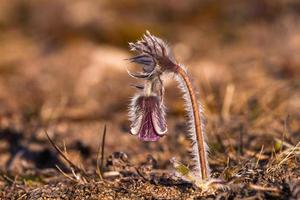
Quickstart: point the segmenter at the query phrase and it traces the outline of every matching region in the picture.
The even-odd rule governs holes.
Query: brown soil
[[[154,0],[153,5],[143,1],[130,1],[121,5],[115,3],[78,1],[71,5],[64,1],[55,0],[38,3],[33,0],[24,2],[13,0],[0,5],[0,199],[284,199],[300,199],[300,58],[300,40],[299,3],[295,1],[254,1],[250,3],[238,3],[233,0],[230,8],[224,3],[199,3],[189,0],[184,3],[160,3]],[[175,176],[174,170],[169,160],[173,157],[189,166],[191,159],[189,155],[190,143],[186,136],[186,121],[180,93],[172,79],[166,82],[166,95],[168,135],[155,143],[146,143],[129,134],[129,123],[127,117],[127,105],[135,90],[129,85],[137,82],[127,75],[125,66],[130,66],[124,59],[130,56],[125,42],[137,40],[147,28],[169,41],[178,60],[186,65],[193,77],[195,86],[199,89],[206,111],[207,125],[207,139],[210,149],[209,163],[212,170],[212,177],[224,181],[221,188],[205,191]],[[97,154],[104,124],[107,128],[104,157],[103,180],[97,175]],[[74,170],[51,145],[45,134],[44,129],[61,149],[66,148],[68,157],[80,170]],[[149,8],[151,13],[144,14]]]

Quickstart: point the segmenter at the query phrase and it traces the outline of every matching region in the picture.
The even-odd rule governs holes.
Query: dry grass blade
[[[300,154],[300,146],[299,148],[300,143],[299,141],[296,145],[283,151],[279,154],[277,156],[276,153],[274,159],[270,160],[269,165],[268,163],[269,167],[267,170],[268,174],[269,172],[273,172],[275,171],[279,168],[284,164],[285,164],[295,156]]]
[[[254,190],[258,191],[262,191],[269,192],[279,193],[281,191],[277,188],[273,187],[265,187],[258,185],[250,184],[249,187]]]
[[[4,174],[2,177],[7,181],[13,184],[13,183],[16,181],[12,179],[8,176]]]
[[[229,84],[228,86],[227,84],[226,91],[224,99],[222,108],[222,112],[221,113],[224,120],[228,120],[230,116],[230,108],[232,104],[233,96],[234,96],[235,86],[233,84]]]
[[[97,154],[97,173],[101,181],[102,179],[103,181],[102,168],[103,170],[104,157],[104,153],[105,141],[107,129],[106,124],[105,124],[103,129],[102,140],[101,144],[99,143]],[[101,152],[101,157],[99,159],[100,154]],[[101,161],[99,164],[100,159]],[[100,150],[101,147],[101,151]]]
[[[262,145],[260,152],[257,158],[256,165],[255,163],[255,168],[257,168],[260,160],[261,160],[261,157],[264,149],[264,145]]]
[[[288,149],[286,153],[287,153],[286,157],[280,161],[281,162],[277,165],[279,166],[281,165],[289,159],[290,159],[290,157],[294,154],[298,154],[296,153],[300,150],[299,148],[300,142],[298,142],[295,146],[295,147]],[[282,152],[285,153],[285,152],[286,151]]]
[[[70,166],[72,168],[86,176],[86,173],[80,168],[73,163],[64,153],[55,143],[50,137],[45,129],[44,131],[48,139],[51,144],[55,149]]]
[[[140,177],[145,181],[149,181],[149,179],[144,176],[140,170],[136,167],[134,167],[135,170]]]
[[[25,199],[25,197],[27,194],[26,193],[21,196],[19,197],[18,198],[17,200]]]
[[[60,167],[56,165],[56,168],[66,177],[75,182],[76,182],[76,178],[75,180],[74,178],[70,176],[61,169]]]
[[[107,128],[106,130],[106,124],[105,124],[103,132],[102,142],[101,149],[101,161],[100,165],[101,169],[103,168],[104,158],[104,150],[105,144],[106,132]]]

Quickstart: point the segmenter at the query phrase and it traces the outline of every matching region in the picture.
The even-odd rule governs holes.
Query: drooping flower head
[[[164,90],[162,81],[160,77],[165,70],[173,71],[172,67],[176,68],[169,49],[163,40],[152,35],[147,31],[143,38],[135,43],[129,43],[130,49],[138,53],[138,55],[129,59],[131,62],[139,64],[142,68],[142,72],[138,73],[127,72],[132,76],[136,78],[145,80],[145,85],[137,88],[143,90],[143,92],[137,94],[132,100],[129,116],[132,123],[131,128],[131,133],[138,136],[143,141],[156,141],[166,133],[167,129],[165,119],[165,109],[163,103],[163,96]]]
[[[143,141],[157,141],[160,137],[164,136],[167,131],[164,115],[161,111],[161,107],[159,98],[156,96],[139,96],[133,101],[135,109],[133,112],[135,113],[133,122],[131,128],[131,133],[134,135],[138,135],[139,139]]]
[[[159,82],[151,80],[153,81],[148,81],[145,85],[143,93],[139,93],[133,98],[131,103],[130,108],[129,116],[132,123],[130,132],[134,135],[138,135],[139,139],[143,141],[157,141],[158,139],[166,134],[167,130],[165,118],[165,114],[164,107],[160,91],[162,90],[159,85]],[[153,92],[155,91],[159,92],[159,93]]]

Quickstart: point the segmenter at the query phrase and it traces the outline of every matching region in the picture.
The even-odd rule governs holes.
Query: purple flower
[[[163,106],[159,97],[154,95],[148,96],[138,95],[132,99],[131,108],[129,115],[132,121],[131,128],[131,134],[138,135],[139,139],[143,141],[156,141],[166,133],[167,129],[164,114],[165,116],[164,110],[164,106]]]
[[[140,86],[136,86],[136,88],[143,91],[132,99],[131,107],[129,115],[132,123],[131,128],[131,133],[138,136],[142,141],[156,141],[165,134],[167,130],[164,115],[164,108],[162,104],[164,93],[164,87],[162,79],[164,74],[172,73],[178,82],[182,91],[185,102],[185,107],[188,113],[190,124],[190,134],[192,141],[192,150],[195,167],[194,171],[202,186],[203,181],[209,178],[209,168],[207,160],[207,146],[204,139],[205,135],[205,128],[203,112],[201,105],[197,100],[196,93],[186,69],[182,65],[178,64],[172,56],[170,50],[164,41],[152,35],[147,31],[142,38],[142,39],[134,43],[129,43],[130,51],[135,51],[138,55],[129,59],[128,60],[141,66],[142,71],[138,73],[132,73],[128,70],[128,74],[138,79],[144,79],[144,85]]]

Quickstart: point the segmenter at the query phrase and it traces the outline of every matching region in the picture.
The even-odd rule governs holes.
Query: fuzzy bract
[[[166,44],[163,40],[152,35],[147,31],[145,35],[144,35],[142,39],[134,43],[129,43],[129,46],[132,51],[137,51],[138,55],[129,59],[132,62],[139,64],[143,68],[143,72],[136,74],[131,73],[131,75],[137,78],[148,78],[154,75],[159,75],[165,71],[176,71],[177,67],[174,60],[170,50]]]

